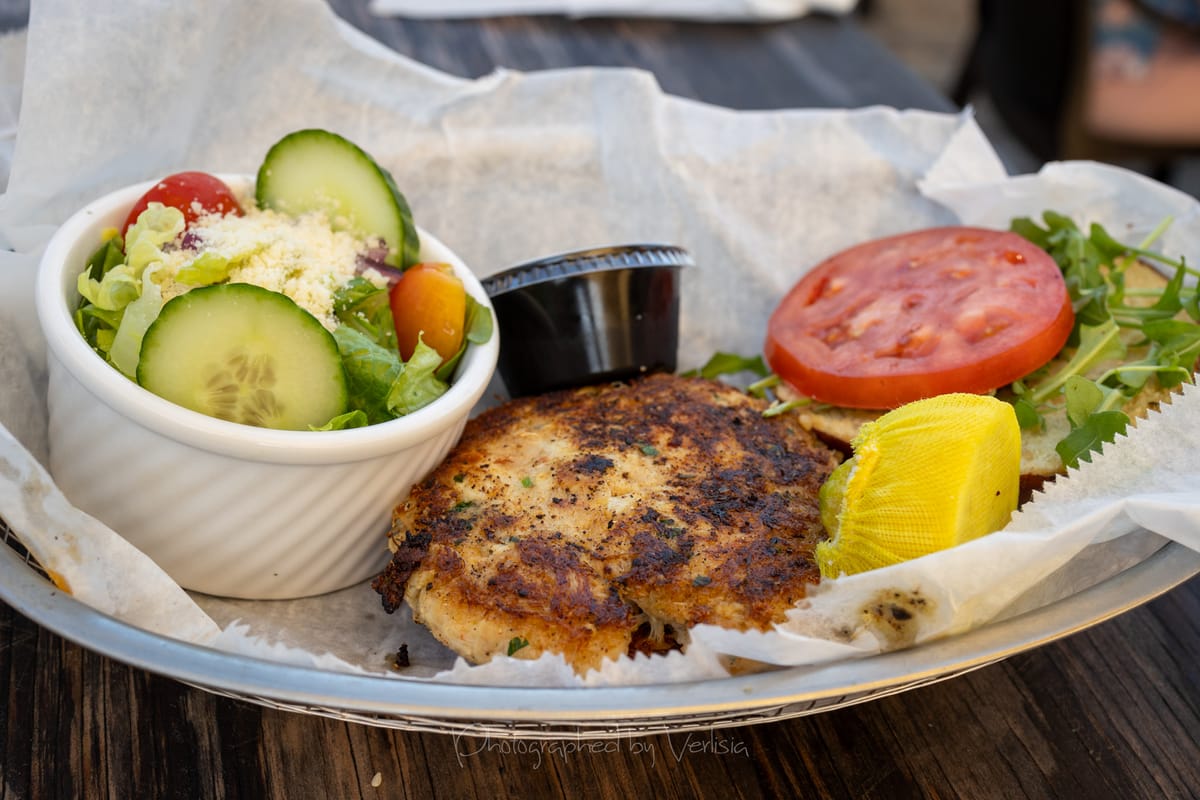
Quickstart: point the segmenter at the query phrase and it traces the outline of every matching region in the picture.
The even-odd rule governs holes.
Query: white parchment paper
[[[317,0],[167,4],[138,0],[91,3],[85,23],[68,0],[38,0],[27,38],[0,40],[0,64],[20,64],[14,47],[25,51],[23,78],[0,75],[0,87],[20,85],[20,113],[7,190],[0,198],[0,235],[14,252],[0,253],[0,422],[13,436],[0,442],[0,515],[24,538],[48,540],[56,529],[87,537],[101,561],[73,560],[51,546],[38,554],[52,570],[61,570],[81,601],[157,632],[288,662],[386,674],[401,643],[409,648],[408,677],[475,683],[594,685],[681,680],[723,675],[730,663],[815,664],[928,640],[1064,596],[1138,561],[1169,538],[1200,549],[1200,475],[1193,455],[1200,446],[1200,396],[1193,390],[1026,507],[1005,531],[928,558],[821,585],[778,631],[756,635],[699,627],[685,655],[620,660],[580,679],[553,655],[531,662],[502,658],[480,668],[464,665],[403,613],[387,616],[366,584],[315,599],[255,603],[185,595],[151,565],[116,600],[87,577],[97,563],[120,573],[132,560],[117,534],[93,520],[83,522],[65,500],[30,505],[55,493],[34,461],[45,461],[44,350],[29,299],[38,252],[56,225],[83,203],[116,187],[184,169],[251,173],[271,143],[298,127],[328,127],[361,144],[395,175],[421,224],[459,252],[481,277],[529,258],[586,247],[640,241],[670,242],[689,248],[697,263],[684,282],[680,363],[694,367],[718,349],[757,353],[770,310],[806,268],[839,249],[876,236],[956,221],[1006,226],[1010,217],[1054,208],[1123,233],[1149,229],[1168,214],[1178,220],[1162,244],[1198,264],[1200,239],[1196,201],[1131,173],[1091,164],[1053,164],[1037,176],[1009,177],[970,116],[894,110],[735,112],[665,95],[649,74],[625,69],[578,69],[529,74],[500,71],[475,81],[456,79],[411,62],[346,28]],[[170,591],[183,598],[172,615],[146,620],[128,610]]]

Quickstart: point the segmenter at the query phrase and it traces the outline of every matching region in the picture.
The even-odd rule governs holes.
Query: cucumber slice
[[[318,320],[285,295],[250,284],[234,283],[195,288],[168,301],[144,335],[136,377],[141,386],[171,402],[213,417],[261,427],[296,430],[322,425],[346,410],[349,397],[336,340]]]
[[[419,248],[418,238],[409,207],[391,175],[359,147],[337,134],[319,129],[305,129],[287,135],[270,148],[257,174],[256,197],[259,206],[294,215],[320,210],[326,211],[336,230],[345,230],[364,238],[383,238],[389,250],[386,262],[403,270],[417,261]]]

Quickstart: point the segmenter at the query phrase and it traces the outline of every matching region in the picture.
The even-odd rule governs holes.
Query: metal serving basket
[[[0,597],[22,614],[64,638],[109,657],[217,694],[274,708],[388,728],[496,738],[555,739],[619,738],[746,725],[814,714],[861,703],[951,678],[1098,624],[1162,594],[1200,572],[1200,554],[1171,541],[1134,566],[1066,599],[970,632],[896,652],[826,666],[788,668],[701,682],[602,688],[545,688],[461,685],[384,676],[357,675],[272,662],[178,641],[139,629],[90,608],[58,589],[1,518],[0,536],[8,546],[0,548]]]

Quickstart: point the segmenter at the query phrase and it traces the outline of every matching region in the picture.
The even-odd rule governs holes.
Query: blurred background
[[[1125,165],[1200,197],[1200,1],[1191,0],[861,0],[856,12],[866,30],[922,77],[960,105],[970,104],[1011,174],[1028,172],[1053,159],[1092,159]]]
[[[1200,0],[856,0],[812,0],[812,8],[850,8],[862,29],[958,106],[970,105],[1011,175],[1032,172],[1045,162],[1058,159],[1090,159],[1128,166],[1200,198]],[[7,153],[14,133],[20,85],[0,82],[0,179],[6,176]],[[30,0],[0,0],[0,31],[18,30],[28,19]],[[338,13],[369,17],[386,0],[331,0]],[[0,75],[18,74],[24,46],[0,47]],[[731,7],[745,5],[742,0],[728,0]]]

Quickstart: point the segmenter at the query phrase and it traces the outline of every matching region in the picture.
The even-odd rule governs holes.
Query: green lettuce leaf
[[[370,424],[366,414],[361,410],[355,409],[336,416],[324,425],[320,426],[310,426],[310,430],[315,431],[343,430],[360,427],[364,427]]]
[[[178,269],[175,278],[177,282],[191,286],[205,286],[221,282],[228,279],[233,265],[231,261],[218,253],[211,251],[204,251],[191,262]]]
[[[347,325],[341,325],[335,330],[334,335],[342,357],[347,382],[350,408],[362,411],[371,425],[408,414],[428,404],[446,392],[448,385],[436,377],[436,371],[441,359],[436,350],[419,341],[412,357],[406,362],[401,361],[397,352],[381,347],[361,332]]]
[[[342,358],[347,384],[350,408],[360,410],[367,416],[371,425],[394,417],[388,407],[388,395],[402,367],[396,351],[381,347],[360,331],[347,325],[341,325],[333,332]]]
[[[447,383],[437,378],[436,373],[441,361],[441,357],[436,350],[424,343],[422,339],[418,339],[413,355],[403,366],[389,390],[386,403],[388,408],[397,416],[402,416],[423,407],[444,394],[448,387]]]
[[[106,345],[111,342],[112,333],[120,323],[121,312],[101,308],[92,303],[82,292],[74,317],[76,325],[84,339],[94,348],[107,353],[107,346],[101,348],[101,340]],[[118,235],[107,239],[90,257],[80,279],[85,276],[96,283],[84,282],[84,286],[89,289],[98,288],[101,280],[107,272],[124,262],[123,239]]]
[[[131,377],[135,375],[143,334],[158,314],[163,302],[151,265],[162,263],[162,246],[174,240],[184,229],[184,217],[178,209],[152,203],[130,228],[124,240],[124,254],[120,257],[120,238],[110,239],[97,251],[77,278],[77,289],[82,299],[76,322],[86,339],[124,374]]]
[[[107,271],[102,279],[98,280],[91,278],[88,270],[81,272],[77,279],[77,291],[86,302],[106,311],[121,311],[139,295],[140,283],[132,267],[127,264],[120,264]]]
[[[125,307],[108,352],[110,362],[128,377],[135,378],[140,357],[141,343],[148,328],[157,318],[164,304],[160,289],[154,279],[154,274],[161,267],[161,262],[144,270],[142,276],[142,288],[139,296]]]
[[[86,271],[89,276],[98,281],[112,268],[123,263],[125,259],[124,252],[124,241],[120,235],[114,235],[103,243],[88,260]]]
[[[464,325],[465,329],[465,335],[463,340],[455,354],[444,362],[436,371],[436,377],[440,380],[446,382],[450,381],[469,344],[482,344],[487,342],[493,334],[493,321],[490,311],[484,306],[480,304],[468,293],[466,297],[466,308]]]
[[[334,293],[333,311],[342,324],[360,332],[376,344],[390,350],[396,350],[396,336],[387,287],[379,287],[363,277],[354,277]]]
[[[162,246],[175,240],[185,229],[184,215],[176,208],[165,206],[160,203],[150,203],[127,233],[125,242],[126,264],[131,268],[133,276],[139,279],[146,266],[162,259]]]

